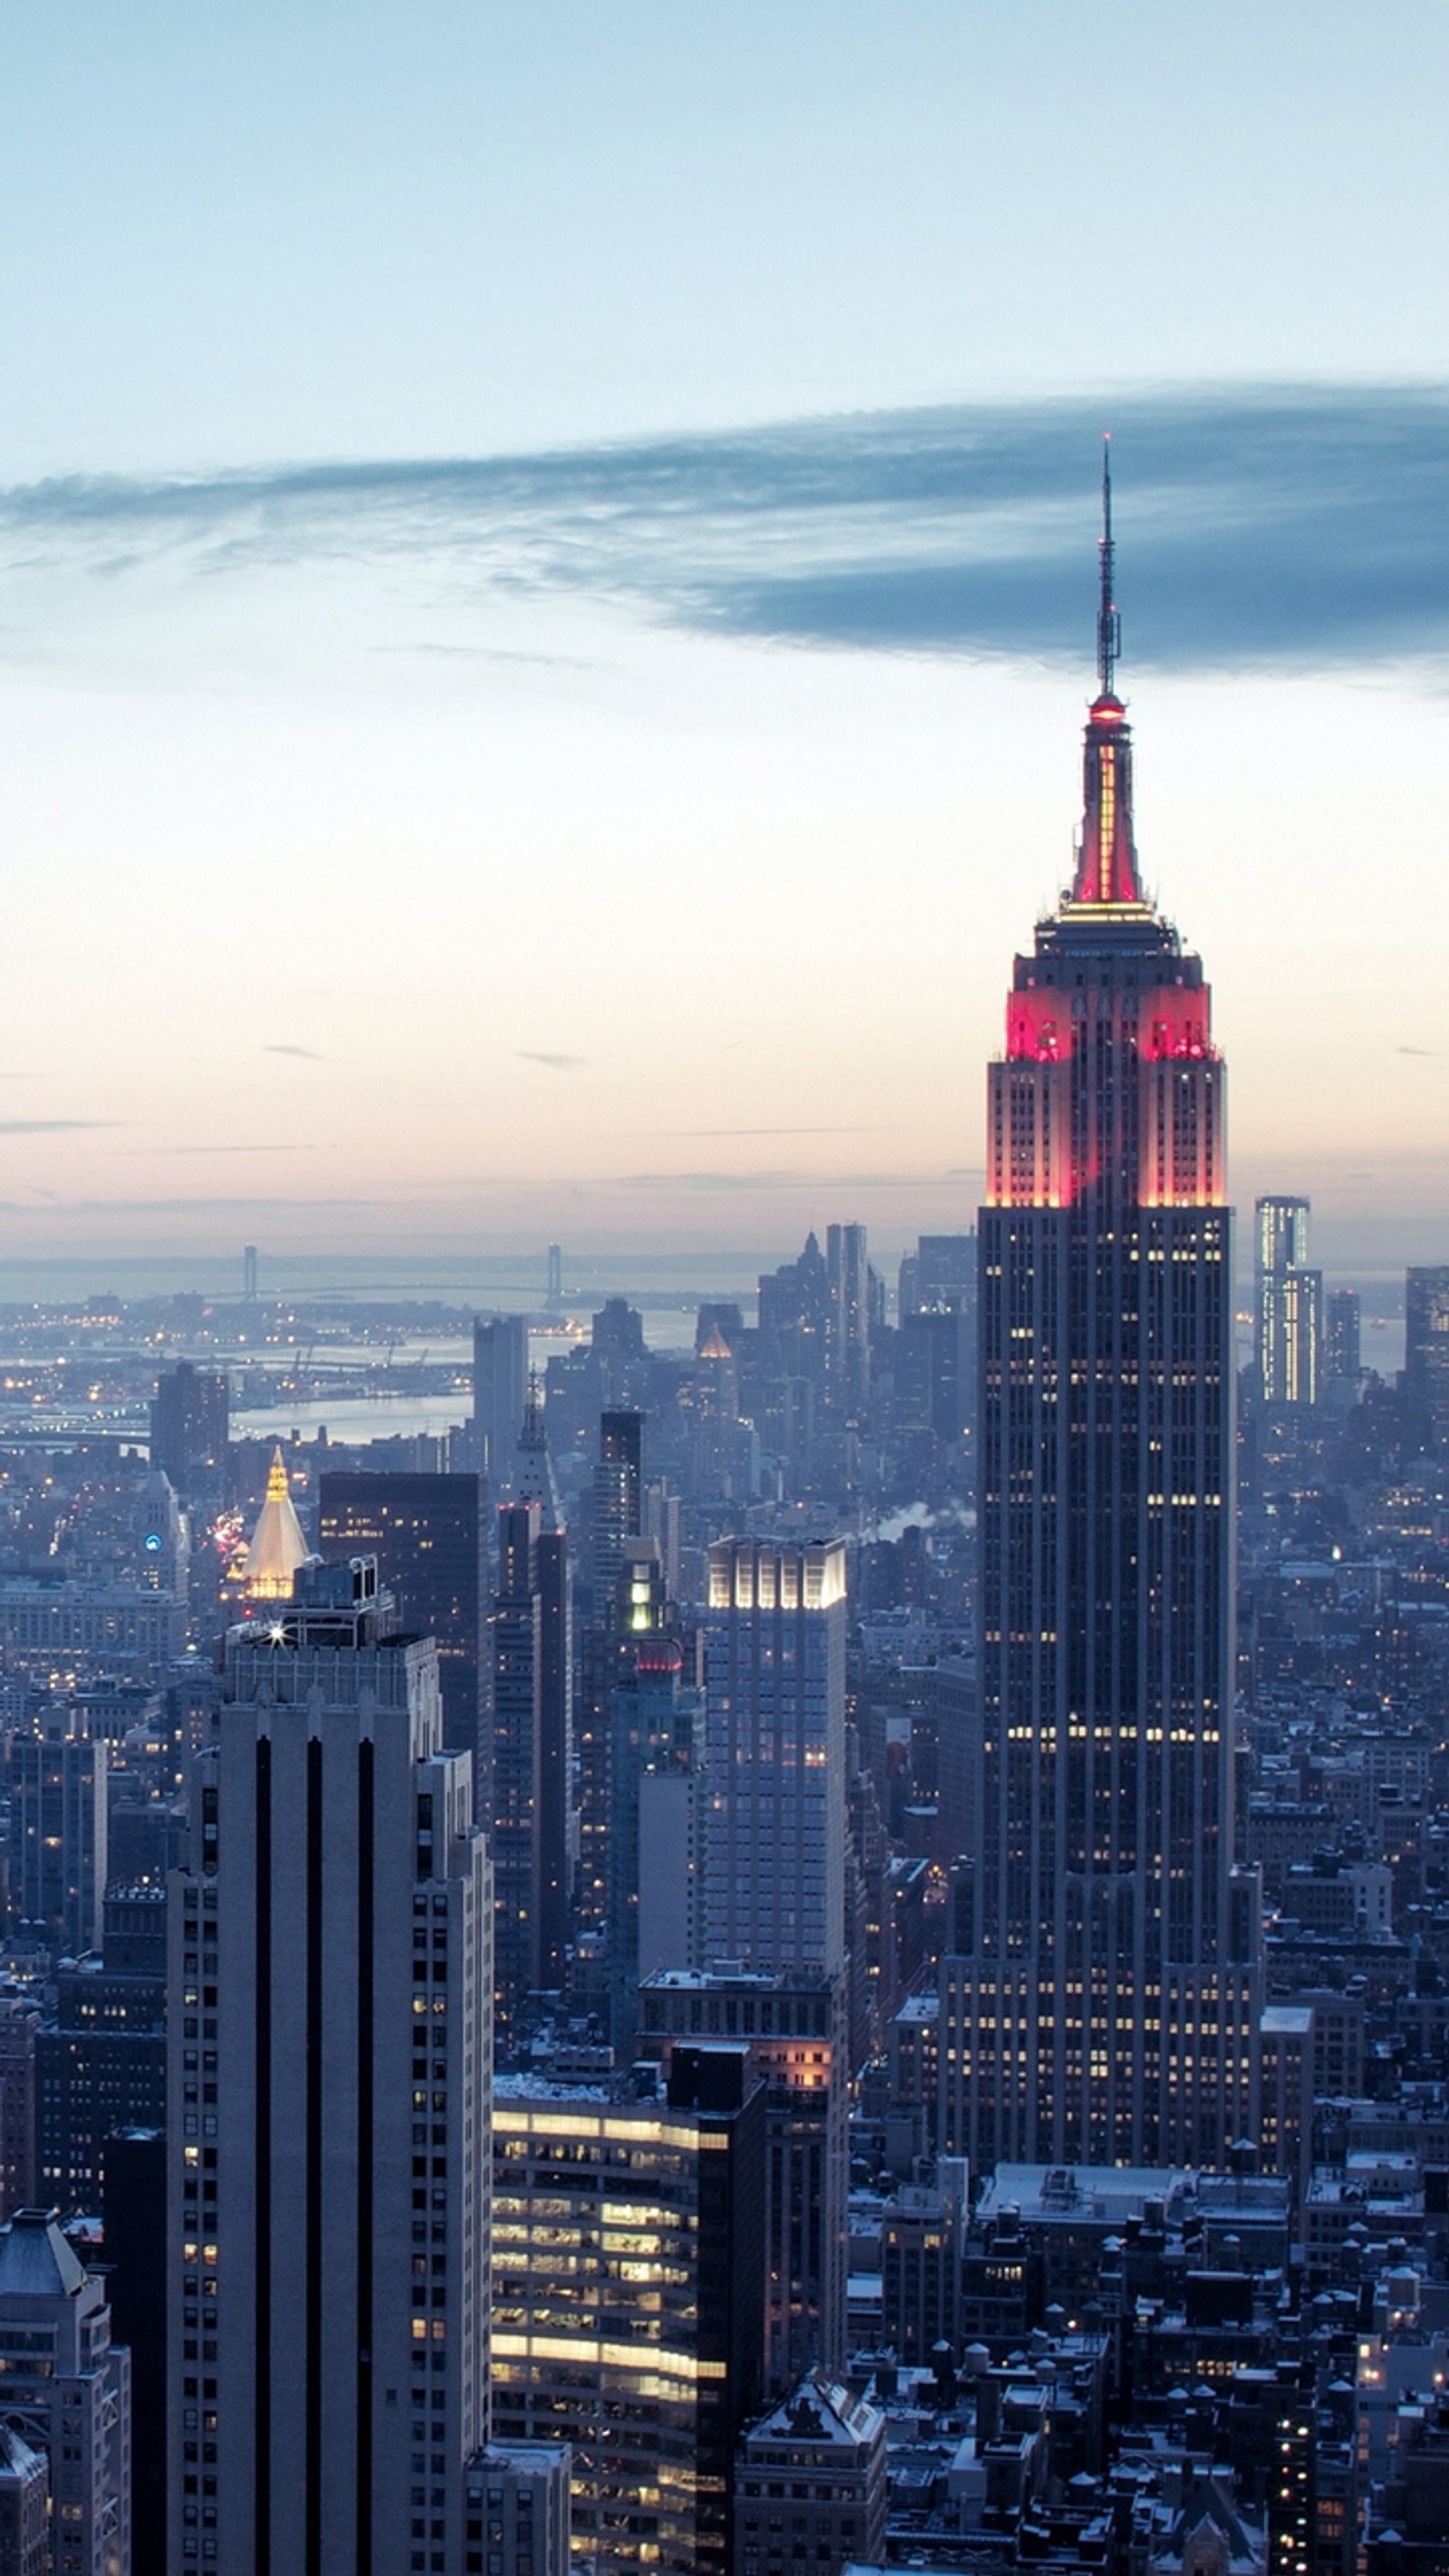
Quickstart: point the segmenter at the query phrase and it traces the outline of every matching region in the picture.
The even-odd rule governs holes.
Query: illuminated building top
[[[1008,1004],[1005,1058],[990,1070],[987,1197],[990,1205],[1066,1207],[1092,1200],[1111,1208],[1221,1205],[1225,1195],[1224,1070],[1211,1038],[1211,998],[1200,963],[1143,892],[1133,837],[1131,732],[1115,682],[1122,633],[1115,599],[1110,470],[1105,450],[1097,644],[1098,692],[1089,709],[1084,748],[1084,809],[1074,882],[1054,913],[1038,923],[1033,953],[1017,956]]]
[[[290,1497],[289,1481],[280,1444],[276,1445],[268,1474],[265,1499],[246,1554],[245,1591],[251,1599],[291,1600],[297,1569],[312,1556]]]

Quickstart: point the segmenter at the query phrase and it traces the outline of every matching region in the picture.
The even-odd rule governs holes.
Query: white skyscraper
[[[445,1750],[434,1642],[388,1636],[372,1559],[304,1571],[298,1598],[230,1633],[218,1739],[193,1765],[191,1867],[173,1879],[170,1912],[168,2298],[171,2410],[170,2576],[215,2566],[226,2576],[464,2574],[468,2462],[486,2439],[492,1899],[484,1837],[473,1827],[471,1754]]]
[[[840,1971],[844,1967],[846,1554],[843,1541],[807,1546],[726,1539],[711,1547],[705,1628],[708,1786],[705,1838],[705,1956],[773,1972]]]

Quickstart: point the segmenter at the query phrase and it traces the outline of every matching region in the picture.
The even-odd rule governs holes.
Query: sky
[[[1309,1190],[1324,1262],[1345,1278],[1449,1254],[1449,1028],[1445,1008],[1449,707],[1449,227],[1441,164],[1449,16],[1431,0],[1344,6],[1113,7],[878,0],[538,0],[293,0],[222,13],[149,0],[52,0],[0,22],[0,847],[8,957],[0,1035],[0,1264],[37,1255],[630,1243],[793,1248],[808,1224],[863,1219],[882,1249],[974,1218],[985,1085],[1013,955],[1068,876],[1091,665],[1099,437],[1110,428],[1143,873],[1208,964],[1231,1081],[1234,1192]]]

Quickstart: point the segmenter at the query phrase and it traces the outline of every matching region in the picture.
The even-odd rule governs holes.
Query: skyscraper
[[[480,1715],[487,1705],[485,1671],[488,1598],[487,1539],[480,1478],[474,1474],[380,1474],[326,1470],[319,1479],[319,1546],[328,1561],[363,1553],[376,1558],[380,1585],[393,1596],[399,1627],[436,1640],[447,1742],[452,1749],[478,1750]]]
[[[580,2568],[696,2576],[727,2564],[729,2471],[740,2425],[759,2399],[763,2350],[765,2094],[744,2046],[682,2045],[674,2052],[665,2099],[611,2101],[500,2079],[494,2133],[496,2268],[493,2340],[496,2414],[505,2439],[570,2443],[575,2457],[574,2544]]]
[[[167,2247],[172,2576],[204,2569],[386,2576],[419,2564],[440,2576],[465,2576],[466,2466],[486,2437],[492,1891],[484,1836],[473,1827],[470,1754],[446,1751],[434,1643],[392,1635],[370,1562],[304,1570],[295,1600],[229,1634],[217,1738],[193,1763],[191,1866],[170,1883]]]
[[[183,1498],[218,1487],[226,1465],[229,1430],[229,1381],[224,1373],[201,1371],[184,1359],[160,1375],[151,1408],[150,1451],[152,1465],[162,1469]]]
[[[473,1342],[474,1418],[477,1468],[491,1480],[493,1502],[501,1502],[528,1396],[528,1329],[525,1315],[499,1315],[475,1320]]]
[[[722,1540],[709,1550],[709,1598],[705,1621],[708,1792],[704,1863],[707,1956],[779,1972],[843,1970],[845,1955],[845,1712],[846,1554],[843,1541],[814,1545]]]
[[[1360,1294],[1352,1288],[1341,1287],[1328,1292],[1325,1311],[1324,1377],[1340,1385],[1356,1388],[1362,1372],[1362,1311]]]
[[[943,2142],[988,2169],[998,2161],[1213,2162],[1252,2124],[1258,1991],[1257,1880],[1232,1868],[1233,1365],[1230,1218],[1224,1194],[1224,1081],[1201,964],[1142,891],[1133,839],[1130,734],[1114,682],[1118,641],[1106,472],[1097,694],[1085,730],[1085,815],[1074,883],[1014,967],[1003,1058],[989,1069],[986,1206],[979,1217],[981,1677],[974,1794],[980,1853],[963,1950],[942,1968]]]
[[[1405,1303],[1406,1328],[1404,1390],[1416,1435],[1439,1444],[1449,1440],[1449,1265],[1410,1267],[1406,1274]]]
[[[867,1229],[860,1224],[833,1224],[828,1228],[826,1257],[829,1287],[829,1316],[827,1336],[828,1371],[831,1394],[847,1413],[855,1413],[867,1400],[870,1381],[870,1316]]]
[[[1311,1405],[1319,1399],[1322,1361],[1322,1274],[1308,1266],[1310,1201],[1302,1197],[1264,1196],[1255,1205],[1255,1354],[1260,1392],[1268,1405]]]

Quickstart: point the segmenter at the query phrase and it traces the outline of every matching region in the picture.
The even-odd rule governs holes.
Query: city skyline
[[[1042,4],[1012,23],[922,0],[905,46],[862,10],[742,13],[727,32],[652,11],[606,28],[572,7],[546,36],[445,5],[423,44],[371,7],[200,35],[162,0],[117,32],[84,0],[68,23],[7,34],[27,255],[0,284],[0,325],[24,360],[0,443],[1,821],[18,946],[66,945],[66,1013],[35,982],[16,994],[0,1070],[0,1197],[17,1254],[268,1240],[276,1250],[618,1238],[782,1246],[838,1217],[888,1235],[969,1222],[982,1167],[977,1066],[996,1042],[992,961],[1068,876],[1069,745],[1083,697],[1096,435],[1113,427],[1136,713],[1153,719],[1139,797],[1151,845],[1173,851],[1163,897],[1213,958],[1234,1079],[1237,1189],[1312,1195],[1325,1268],[1354,1269],[1412,1216],[1414,1259],[1449,1250],[1433,956],[1442,931],[1445,373],[1434,118],[1447,36],[1427,9],[1399,10],[1366,58],[1354,12],[1319,12],[1311,54],[1239,6],[1187,34],[1136,8],[1115,17],[1099,220],[1080,222],[1076,122],[1103,40],[1087,12]],[[1352,136],[1354,204],[1332,181]]]

